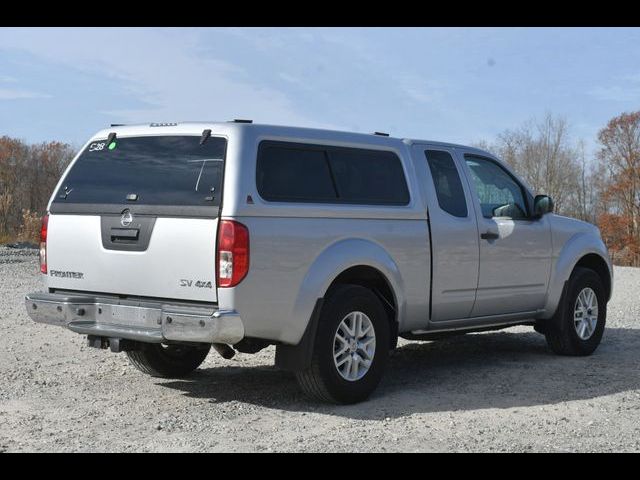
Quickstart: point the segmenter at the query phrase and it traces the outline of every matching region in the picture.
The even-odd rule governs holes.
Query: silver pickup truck
[[[432,340],[448,335],[526,325],[545,335],[551,351],[566,355],[588,355],[598,347],[605,326],[606,306],[612,291],[612,265],[596,226],[553,214],[553,201],[546,195],[536,195],[503,162],[484,150],[446,143],[395,138],[382,134],[365,134],[265,125],[238,120],[230,122],[113,126],[94,135],[66,170],[52,196],[41,228],[40,262],[46,291],[26,295],[26,308],[33,321],[62,326],[88,337],[89,346],[125,352],[135,367],[153,376],[176,377],[190,373],[202,363],[212,346],[225,358],[276,345],[275,365],[294,372],[304,392],[317,399],[341,404],[365,400],[378,385],[397,338]]]

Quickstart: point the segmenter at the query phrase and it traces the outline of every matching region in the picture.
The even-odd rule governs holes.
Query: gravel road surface
[[[185,380],[159,380],[144,375],[130,366],[125,355],[87,347],[85,338],[62,328],[32,323],[24,311],[23,294],[41,289],[35,250],[0,249],[0,451],[480,451],[640,451],[640,269],[615,267],[614,297],[609,306],[608,325],[600,348],[589,358],[556,357],[547,349],[544,337],[523,326],[497,332],[472,334],[435,342],[410,342],[401,340],[382,383],[369,402],[351,406],[331,406],[309,402],[301,394],[292,375],[273,368],[274,348],[268,348],[256,355],[238,354],[231,360],[224,360],[213,350],[199,370]]]

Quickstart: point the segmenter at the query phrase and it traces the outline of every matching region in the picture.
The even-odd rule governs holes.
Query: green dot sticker
[[[109,144],[108,149],[110,150],[114,150],[116,147],[116,142],[113,142]]]

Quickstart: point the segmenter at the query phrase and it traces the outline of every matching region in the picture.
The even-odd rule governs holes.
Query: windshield
[[[220,205],[226,139],[211,136],[204,144],[200,145],[201,136],[148,136],[117,138],[108,145],[106,140],[91,142],[78,158],[55,195],[54,204],[103,204],[194,206]]]

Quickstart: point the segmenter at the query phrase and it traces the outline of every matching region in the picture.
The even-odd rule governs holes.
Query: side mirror
[[[535,218],[540,218],[545,214],[553,212],[554,208],[554,204],[552,198],[546,195],[537,195],[534,199],[534,205],[533,209]]]

